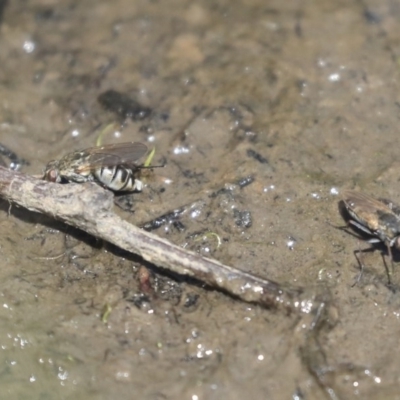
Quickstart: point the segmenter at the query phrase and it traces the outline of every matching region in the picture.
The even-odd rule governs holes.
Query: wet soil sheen
[[[379,249],[364,254],[365,273],[355,285],[360,270],[352,252],[360,247],[356,238],[334,227],[344,225],[337,208],[344,187],[400,202],[399,109],[400,5],[398,1],[330,1],[224,0],[220,1],[96,0],[0,0],[0,142],[30,164],[21,163],[21,172],[40,175],[47,162],[73,151],[105,143],[140,141],[157,150],[152,162],[166,167],[143,172],[144,192],[116,197],[116,211],[127,221],[146,228],[176,244],[235,267],[283,283],[330,292],[337,316],[314,332],[309,318],[246,304],[227,295],[150,266],[137,257],[48,218],[0,202],[0,386],[2,399],[269,399],[400,399],[400,359],[397,355],[400,338],[400,255],[396,253],[392,285],[388,284]],[[12,164],[5,153],[3,163]]]

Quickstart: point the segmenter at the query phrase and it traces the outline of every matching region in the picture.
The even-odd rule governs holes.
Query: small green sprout
[[[106,303],[103,308],[101,316],[101,320],[105,325],[108,321],[108,319],[112,311],[112,306],[108,303]]]
[[[150,166],[155,154],[155,147],[153,147],[153,148],[147,157],[143,165],[143,166],[147,168],[150,167]]]
[[[104,127],[100,132],[97,138],[96,142],[96,146],[102,146],[104,137],[105,135],[110,133],[112,130],[116,128],[116,124],[117,123],[113,122]]]

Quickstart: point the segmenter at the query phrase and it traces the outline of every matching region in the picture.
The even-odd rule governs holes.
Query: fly
[[[388,199],[377,199],[371,196],[354,191],[349,190],[344,192],[341,206],[343,206],[348,215],[344,216],[351,228],[360,233],[363,233],[370,237],[366,240],[370,243],[377,243],[381,242],[385,244],[390,257],[393,270],[393,258],[392,247],[400,248],[400,208]],[[390,283],[391,272],[387,268],[389,282]],[[362,271],[364,265],[358,259]],[[362,251],[359,249],[355,254]]]
[[[63,183],[70,182],[78,183],[91,182],[95,182],[106,188],[116,192],[126,192],[141,191],[143,187],[142,182],[134,177],[137,171],[144,167],[135,163],[147,153],[148,149],[145,144],[137,142],[125,142],[127,143],[112,144],[90,148],[83,150],[70,153],[59,160],[50,161],[47,165],[44,172],[44,179],[51,182]]]

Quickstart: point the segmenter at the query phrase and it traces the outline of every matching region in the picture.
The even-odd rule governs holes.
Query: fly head
[[[54,182],[58,183],[61,182],[61,178],[59,172],[59,162],[56,160],[54,160],[49,162],[45,168],[44,172],[44,176],[43,179],[50,182]]]

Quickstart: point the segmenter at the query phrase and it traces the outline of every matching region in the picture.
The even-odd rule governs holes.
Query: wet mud
[[[70,152],[104,143],[138,141],[156,149],[152,164],[166,167],[141,171],[143,193],[116,195],[115,208],[123,218],[181,246],[240,269],[288,285],[315,288],[330,295],[336,314],[317,326],[314,316],[288,314],[237,301],[232,297],[147,264],[135,256],[46,217],[0,202],[0,382],[2,397],[9,399],[244,399],[400,399],[398,347],[400,308],[400,253],[394,249],[394,272],[389,286],[381,255],[388,256],[385,245],[363,254],[364,274],[358,283],[359,267],[353,251],[370,246],[336,227],[344,224],[337,207],[343,189],[353,189],[400,203],[398,134],[399,108],[400,5],[394,1],[329,2],[227,1],[195,3],[187,1],[84,1],[0,1],[0,125],[1,163],[33,175],[42,175],[45,164]]]

